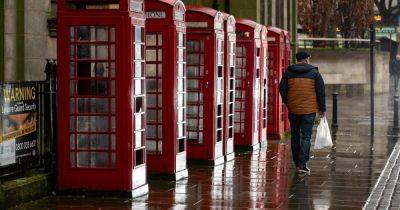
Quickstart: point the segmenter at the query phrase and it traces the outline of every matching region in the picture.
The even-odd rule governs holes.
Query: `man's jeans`
[[[303,167],[307,166],[307,162],[309,161],[309,153],[310,151],[312,131],[316,115],[314,112],[313,114],[303,115],[299,115],[289,114],[289,118],[291,127],[291,142],[292,156],[296,167]]]

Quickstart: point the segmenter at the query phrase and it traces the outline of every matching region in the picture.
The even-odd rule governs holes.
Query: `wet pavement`
[[[312,152],[310,163],[311,175],[304,177],[298,177],[295,173],[290,154],[290,141],[269,141],[268,148],[255,152],[237,153],[235,160],[219,166],[214,167],[203,165],[189,165],[189,178],[181,181],[150,180],[149,187],[150,191],[148,195],[136,199],[108,198],[90,198],[78,196],[54,196],[18,206],[16,209],[157,209],[214,209],[229,208],[246,209],[250,208],[269,209],[361,209],[365,203],[397,141],[397,136],[392,135],[390,126],[392,122],[390,107],[386,96],[377,96],[376,121],[376,135],[373,139],[369,135],[369,101],[367,97],[348,98],[339,96],[339,129],[335,138],[335,146],[331,149],[325,149]]]

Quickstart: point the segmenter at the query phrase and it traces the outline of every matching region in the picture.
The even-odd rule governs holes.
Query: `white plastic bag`
[[[314,147],[314,149],[320,149],[328,147],[330,147],[333,145],[330,131],[328,123],[326,117],[323,117],[320,121],[320,122],[317,128],[316,139]]]

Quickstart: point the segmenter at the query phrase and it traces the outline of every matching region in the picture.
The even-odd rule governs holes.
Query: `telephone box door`
[[[119,190],[126,187],[123,182],[124,175],[121,165],[125,163],[120,141],[123,137],[123,132],[126,128],[123,123],[126,118],[116,107],[116,101],[121,99],[122,95],[117,91],[122,83],[119,71],[123,71],[121,60],[117,58],[121,54],[120,42],[123,31],[119,21],[112,20],[105,18],[98,18],[98,25],[79,19],[69,19],[70,26],[59,28],[69,32],[63,34],[69,34],[68,41],[62,43],[58,48],[70,50],[60,52],[61,59],[69,59],[69,64],[65,66],[68,62],[61,62],[59,79],[59,93],[70,96],[60,98],[60,104],[69,104],[69,111],[59,112],[59,122],[69,122],[69,126],[58,126],[65,129],[59,129],[61,138],[59,143],[60,165],[59,173],[60,178],[59,183],[59,188],[83,188],[94,189]],[[107,182],[103,180],[112,180]]]

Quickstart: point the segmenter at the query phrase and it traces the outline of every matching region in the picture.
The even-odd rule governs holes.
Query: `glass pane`
[[[138,79],[136,80],[135,81],[135,95],[139,95],[143,94],[143,87],[142,89],[143,80],[139,79]]]
[[[184,92],[185,90],[184,83],[184,79],[178,79],[178,92]]]
[[[98,116],[79,116],[77,117],[78,123],[77,121],[78,127],[78,131],[86,132],[90,131],[99,132],[103,132],[108,131],[109,127],[108,117]]]
[[[144,100],[143,98],[145,97],[138,97],[136,98],[135,99],[135,111],[136,113],[140,113],[144,111],[143,107],[144,105]]]
[[[156,44],[156,35],[154,34],[147,34],[146,37],[146,46],[156,46],[157,42]]]
[[[78,134],[77,139],[77,143],[78,149],[108,149],[109,145],[109,135],[105,134]]]
[[[135,27],[135,42],[140,42],[144,41],[142,39],[142,28],[140,27]]]
[[[184,124],[178,124],[178,137],[183,137],[184,135]]]
[[[183,122],[185,119],[184,120],[185,116],[185,109],[179,109],[178,112],[178,122]]]
[[[141,73],[143,72],[142,66],[142,62],[135,62],[135,75],[133,75],[137,78],[145,76]]]
[[[143,45],[139,44],[135,44],[135,59],[143,59],[142,54]]]
[[[80,59],[95,59],[99,60],[101,59],[103,60],[108,59],[108,47],[107,45],[93,44],[79,44],[77,50],[77,58]]]
[[[146,134],[147,132],[147,137],[150,138],[155,138],[156,136],[156,126],[151,125],[147,125]]]
[[[70,134],[70,150],[74,150],[75,148],[75,135],[74,134]]]
[[[157,80],[155,79],[147,79],[146,82],[146,90],[148,93],[152,92],[156,92],[157,88]]]
[[[69,124],[70,130],[71,132],[75,131],[75,117],[70,117],[70,121]]]
[[[162,61],[163,60],[162,55],[162,51],[160,48],[158,51],[158,58],[157,56],[158,61]]]
[[[104,96],[108,95],[109,85],[108,81],[106,80],[78,80],[77,87],[78,96],[79,95],[97,95]]]
[[[151,152],[156,152],[156,141],[151,141],[147,140],[146,144],[146,148],[148,152],[153,153]]]
[[[184,75],[184,64],[183,63],[179,63],[178,66],[178,75],[179,77],[183,77]]]
[[[162,44],[162,34],[158,34],[157,37],[158,35],[158,45],[161,46]]]
[[[154,49],[147,49],[146,52],[146,61],[151,62],[157,61],[156,60],[156,50]]]
[[[137,115],[135,115],[135,130],[141,130],[143,127],[142,123],[143,121],[143,115],[141,114]]]
[[[135,148],[142,147],[142,132],[135,132],[135,144],[134,146]]]
[[[147,105],[150,107],[156,107],[157,103],[156,102],[156,96],[151,94],[147,94]]]
[[[149,77],[155,77],[157,73],[156,68],[156,64],[146,64],[146,76]]]
[[[108,110],[109,106],[108,99],[98,98],[79,98],[77,99],[78,103],[78,113],[108,113],[109,109]]]
[[[186,95],[183,94],[178,94],[178,107],[182,107],[185,106],[184,96]]]
[[[155,122],[156,120],[157,115],[157,111],[152,109],[147,109],[146,113],[147,117],[147,121],[150,122]]]

